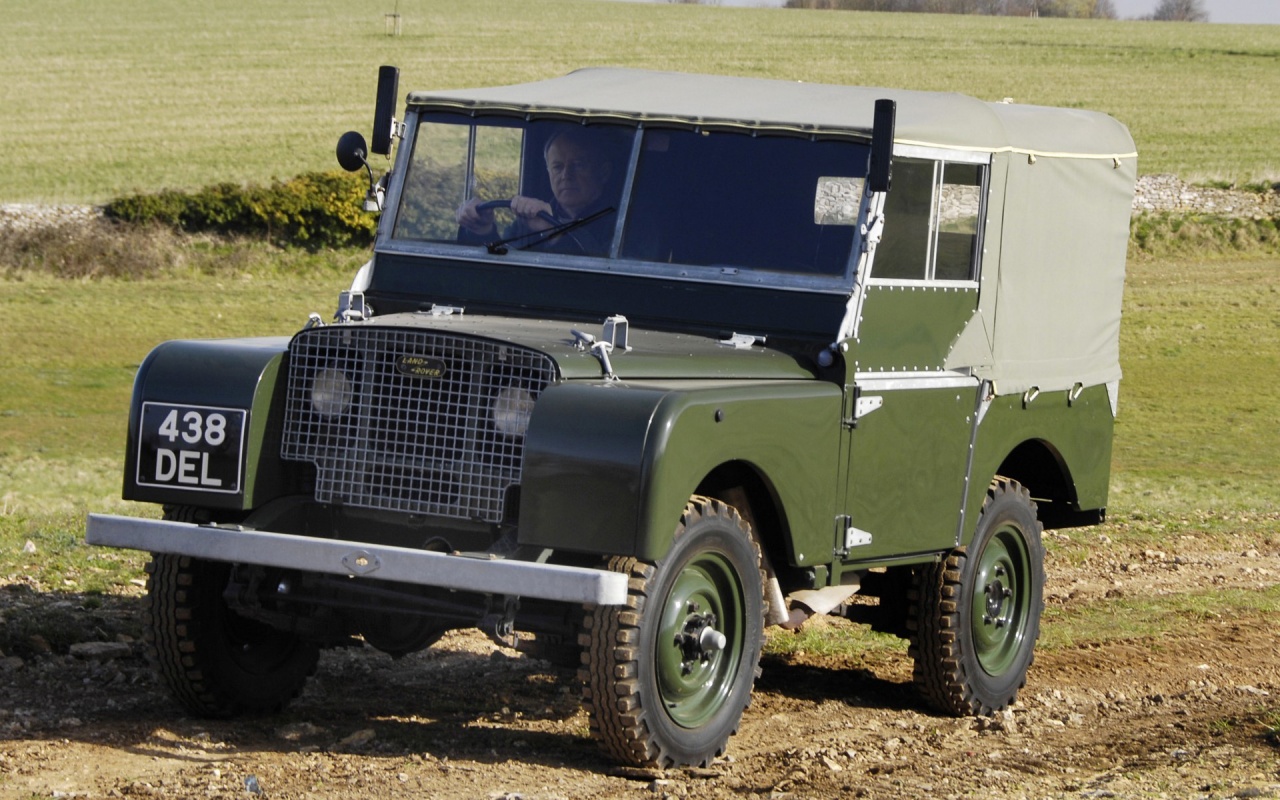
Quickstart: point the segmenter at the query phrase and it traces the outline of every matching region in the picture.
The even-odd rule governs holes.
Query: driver
[[[608,209],[606,189],[612,176],[612,166],[605,157],[598,139],[582,128],[567,128],[550,136],[544,147],[544,158],[553,195],[551,203],[535,197],[517,195],[511,199],[511,209],[516,221],[502,234],[505,239],[550,229],[554,224],[547,216],[561,222],[581,219]],[[581,250],[595,254],[607,252],[613,229],[611,214],[603,214],[601,218],[611,220],[604,224],[597,224],[598,220],[573,230],[558,239],[573,239],[572,245],[562,248],[574,252]],[[492,209],[482,211],[477,208],[483,201],[474,197],[456,210],[456,221],[463,230],[478,237],[497,237],[497,228]]]

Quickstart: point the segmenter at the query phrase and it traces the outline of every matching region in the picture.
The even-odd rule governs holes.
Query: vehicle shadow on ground
[[[483,639],[443,645],[397,660],[366,647],[326,651],[301,696],[279,713],[222,720],[192,717],[172,699],[148,659],[142,637],[143,600],[139,597],[35,591],[25,586],[0,586],[0,618],[4,618],[0,683],[4,700],[0,739],[18,743],[65,739],[111,747],[143,756],[203,763],[256,753],[334,753],[399,759],[411,754],[497,763],[513,757],[550,766],[572,762],[593,769],[608,769],[608,763],[589,738],[573,670],[487,646]],[[84,655],[86,644],[113,644],[110,655]]]
[[[799,663],[782,656],[766,655],[761,661],[762,673],[756,682],[756,692],[770,692],[793,699],[817,702],[838,701],[854,707],[901,711],[906,710],[927,711],[911,683],[887,679],[862,666],[818,665]]]
[[[27,729],[9,738],[34,740],[56,738],[105,744],[145,756],[202,762],[255,753],[341,753],[372,757],[403,758],[407,753],[496,764],[516,755],[522,760],[554,767],[571,762],[595,770],[612,766],[591,741],[574,670],[487,646],[481,638],[443,644],[396,661],[367,647],[324,652],[318,670],[299,697],[279,714],[212,721],[191,716],[172,700],[147,660],[141,638],[142,601],[141,597],[47,593],[7,588],[0,592],[0,610],[9,622],[6,655],[22,658],[21,666],[0,671],[0,684],[14,709],[29,709]],[[924,710],[910,684],[878,676],[863,664],[807,664],[785,656],[765,655],[755,692],[815,703],[834,700],[856,707],[892,710]],[[127,641],[127,653],[99,662],[70,655],[73,644]]]

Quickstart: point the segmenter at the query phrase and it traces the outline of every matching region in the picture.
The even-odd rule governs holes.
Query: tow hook
[[[486,632],[490,639],[500,646],[518,649],[520,639],[515,627],[515,619],[519,606],[519,596],[505,595],[504,600],[504,608],[501,616],[495,613],[488,614],[482,621],[479,627]]]

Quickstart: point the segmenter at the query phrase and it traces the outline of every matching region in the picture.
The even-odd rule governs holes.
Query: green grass
[[[1257,590],[1223,589],[1134,598],[1107,599],[1070,609],[1051,606],[1045,609],[1039,645],[1049,649],[1069,648],[1084,644],[1104,644],[1111,641],[1140,639],[1151,642],[1153,647],[1177,647],[1177,637],[1207,621],[1237,614],[1272,618],[1280,609],[1280,585]]]
[[[1113,507],[1117,509],[1152,501],[1170,509],[1229,507],[1276,511],[1280,502],[1275,485],[1276,454],[1280,452],[1280,395],[1273,389],[1274,376],[1280,375],[1280,258],[1261,259],[1130,263],[1121,336],[1121,362],[1124,370],[1114,456]]]
[[[819,618],[795,631],[778,628],[769,629],[764,651],[768,654],[779,656],[852,657],[893,653],[905,653],[907,645],[905,641],[894,635],[870,631],[865,626],[849,622],[841,618]]]
[[[1243,219],[1209,215],[1161,212],[1139,214],[1130,220],[1130,257],[1141,262],[1153,258],[1163,261],[1230,257],[1248,257],[1280,254],[1280,218]]]
[[[91,548],[83,543],[84,515],[90,511],[159,515],[156,509],[120,500],[121,472],[129,400],[136,368],[149,350],[164,339],[288,334],[300,328],[312,310],[330,316],[340,292],[367,254],[357,251],[328,252],[317,255],[277,251],[260,244],[212,247],[200,244],[189,260],[211,271],[185,266],[148,280],[67,280],[29,274],[0,281],[0,349],[0,487],[0,585],[21,584],[44,591],[107,591],[139,578],[145,555]],[[219,270],[212,266],[222,259],[233,266]],[[36,552],[23,551],[29,540]]]
[[[93,594],[117,592],[126,585],[135,585],[142,580],[142,566],[147,558],[146,554],[132,551],[87,547],[83,541],[84,515],[81,511],[22,513],[6,514],[0,518],[0,532],[7,546],[11,542],[17,545],[18,553],[7,553],[0,563],[5,584],[17,583],[39,591],[56,592],[72,591]],[[26,549],[29,541],[31,550]]]
[[[0,281],[0,315],[11,321],[0,328],[0,370],[6,377],[0,385],[0,475],[13,458],[55,460],[112,458],[124,442],[127,406],[136,369],[148,351],[164,339],[286,335],[300,328],[312,310],[331,317],[339,293],[366,255],[355,250],[322,256],[334,263],[313,267],[308,275],[248,272],[207,275],[180,272],[173,276],[138,282],[121,280],[71,281],[32,275],[18,281]],[[276,254],[264,248],[260,260],[296,258],[297,254]]]
[[[585,66],[611,65],[960,92],[986,99],[1094,109],[1112,114],[1132,128],[1143,172],[1174,172],[1185,178],[1256,184],[1280,179],[1274,132],[1280,129],[1280,26],[1174,25],[1128,22],[835,12],[570,0],[403,0],[404,36],[385,36],[382,16],[393,4],[366,0],[215,0],[199,4],[158,0],[0,1],[0,95],[8,157],[0,165],[0,201],[101,202],[128,192],[203,186],[220,181],[261,182],[333,166],[333,146],[342,130],[370,128],[377,65],[390,62],[402,68],[401,91],[488,85],[545,78]]]

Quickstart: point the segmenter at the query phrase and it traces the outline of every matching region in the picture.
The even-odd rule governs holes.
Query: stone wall
[[[23,230],[35,229],[63,224],[83,224],[102,217],[102,208],[88,205],[0,204],[0,229]]]
[[[1265,193],[1199,187],[1186,184],[1172,174],[1141,176],[1138,180],[1133,205],[1133,213],[1152,212],[1195,213],[1210,214],[1230,217],[1259,219],[1280,217],[1280,195],[1273,189]]]

